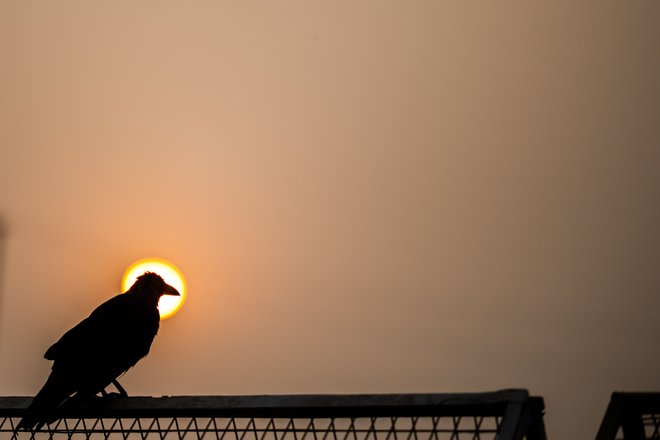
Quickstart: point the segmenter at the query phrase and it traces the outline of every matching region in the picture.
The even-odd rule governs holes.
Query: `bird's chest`
[[[117,329],[115,341],[115,349],[125,353],[129,354],[138,359],[147,354],[159,327],[159,316],[157,308],[145,306],[136,305],[125,312]]]

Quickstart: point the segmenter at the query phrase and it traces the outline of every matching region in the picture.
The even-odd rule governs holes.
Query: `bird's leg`
[[[124,397],[128,397],[128,395],[124,388],[122,387],[116,379],[115,378],[112,382],[112,383],[116,388],[119,392],[120,396]]]

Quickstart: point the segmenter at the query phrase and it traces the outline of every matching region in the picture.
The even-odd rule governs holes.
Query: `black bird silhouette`
[[[158,331],[160,318],[157,306],[161,295],[180,295],[176,289],[168,284],[156,273],[144,272],[127,292],[115,296],[98,307],[85,319],[66,333],[46,351],[44,358],[54,361],[51,372],[45,384],[32,401],[16,429],[36,429],[57,419],[57,409],[74,401],[81,402],[99,393],[106,395],[105,388],[113,383],[123,396],[127,394],[116,379],[148,354],[152,342]]]

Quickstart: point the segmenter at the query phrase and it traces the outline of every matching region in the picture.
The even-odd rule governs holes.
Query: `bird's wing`
[[[102,346],[113,336],[113,329],[121,328],[122,322],[125,316],[125,307],[127,298],[125,294],[121,294],[114,297],[102,304],[97,308],[85,319],[65,333],[61,338],[46,351],[44,357],[49,360],[56,360],[64,358],[75,357],[80,355],[83,350],[95,347]]]

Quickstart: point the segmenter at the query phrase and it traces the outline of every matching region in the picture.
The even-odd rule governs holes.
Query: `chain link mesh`
[[[0,439],[94,439],[117,440],[464,440],[496,440],[501,424],[502,417],[469,416],[454,417],[386,417],[340,418],[229,418],[203,417],[127,418],[61,419],[34,432],[14,432],[18,419],[6,417],[0,422]]]

